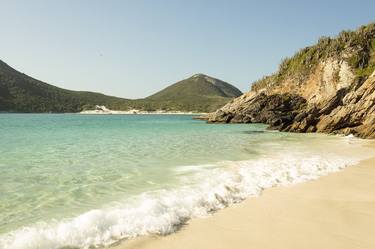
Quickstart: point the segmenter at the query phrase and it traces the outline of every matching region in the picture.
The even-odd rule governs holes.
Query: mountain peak
[[[240,90],[228,83],[220,80],[201,73],[198,73],[188,78],[171,85],[155,94],[148,97],[150,99],[159,99],[167,100],[183,98],[190,96],[220,97],[225,98],[231,98],[240,96],[242,93]]]
[[[195,75],[191,76],[192,78],[203,77],[207,75],[200,73],[196,73],[198,74],[193,74]]]
[[[199,74],[195,74],[188,79],[194,79],[195,81],[202,80],[207,81],[205,82],[211,83],[211,84],[219,87],[219,88],[223,87],[223,84],[220,83],[224,83],[230,85],[230,84],[213,77],[206,75],[207,74],[197,73]]]
[[[213,78],[205,74],[201,73],[196,73],[198,74],[195,74],[189,78],[204,78],[208,77],[209,78]]]
[[[203,79],[213,84],[215,84],[216,81],[218,81],[218,79],[212,77],[201,73],[197,73],[199,74],[194,74],[191,78],[198,80],[199,79]]]

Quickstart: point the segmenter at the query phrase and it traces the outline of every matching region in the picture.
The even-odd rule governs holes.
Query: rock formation
[[[352,134],[365,138],[375,138],[375,23],[362,27],[355,31],[349,31],[341,32],[337,38],[321,38],[317,45],[305,48],[300,51],[294,56],[281,62],[278,72],[253,83],[251,91],[235,99],[215,112],[210,114],[205,118],[210,122],[241,123],[264,123],[269,124],[271,129],[277,129],[282,131],[303,132],[318,132]]]

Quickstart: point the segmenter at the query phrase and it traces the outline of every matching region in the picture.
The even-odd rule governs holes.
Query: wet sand
[[[281,187],[265,190],[259,198],[252,198],[229,208],[222,210],[207,218],[195,219],[191,221],[179,231],[167,236],[149,236],[126,241],[114,248],[119,249],[213,249],[309,249],[326,248],[345,249],[366,248],[371,249],[375,248],[375,155],[371,159],[365,160],[355,166],[349,167],[339,172],[322,177],[317,180],[286,187]],[[371,142],[371,146],[375,148],[375,143]]]

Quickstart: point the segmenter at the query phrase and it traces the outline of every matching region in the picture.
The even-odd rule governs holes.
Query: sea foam
[[[207,216],[213,212],[239,202],[246,198],[258,196],[265,188],[288,185],[315,179],[319,177],[357,163],[367,156],[363,154],[355,156],[341,153],[323,153],[291,152],[266,155],[253,160],[232,162],[222,162],[210,165],[177,167],[175,174],[179,176],[182,186],[174,189],[164,189],[148,192],[111,204],[104,208],[92,210],[70,219],[56,220],[21,228],[0,236],[0,249],[27,249],[55,249],[67,246],[82,248],[97,247],[109,245],[117,241],[143,235],[152,234],[166,235],[175,232],[191,218]],[[191,170],[191,174],[185,173]]]

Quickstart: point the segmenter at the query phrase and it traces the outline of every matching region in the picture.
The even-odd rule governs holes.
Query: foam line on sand
[[[352,249],[356,248],[371,249],[375,248],[375,238],[374,234],[375,220],[375,154],[373,158],[364,160],[357,165],[323,177],[316,180],[285,187],[279,187],[265,190],[259,198],[251,198],[241,203],[220,211],[207,218],[192,220],[178,232],[167,236],[152,236],[128,240],[114,248],[119,249],[166,249],[170,248],[177,249],[226,249],[230,248],[241,249],[304,249],[329,248]],[[375,142],[371,142],[369,146],[375,148]]]

